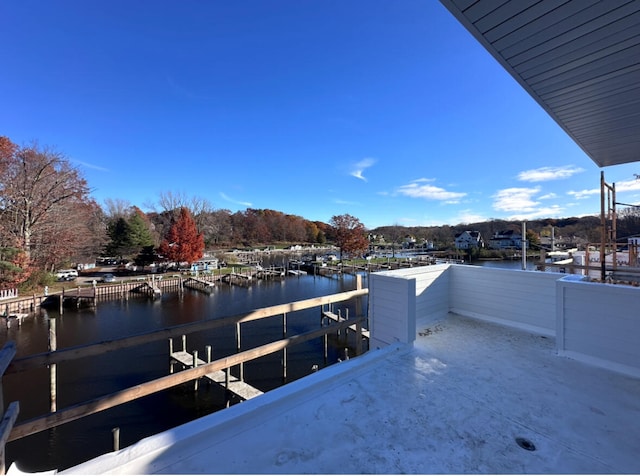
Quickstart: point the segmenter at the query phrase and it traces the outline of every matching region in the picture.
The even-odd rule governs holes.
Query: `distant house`
[[[415,237],[410,235],[405,235],[404,240],[403,238],[402,248],[405,249],[411,249],[415,248],[416,244],[417,241]]]
[[[522,233],[512,230],[507,230],[505,231],[500,231],[495,233],[493,237],[489,241],[489,247],[493,249],[505,249],[522,248]],[[526,247],[528,248],[528,243],[526,243]]]
[[[455,245],[456,249],[461,249],[484,248],[484,243],[481,236],[479,231],[464,231],[455,235]]]

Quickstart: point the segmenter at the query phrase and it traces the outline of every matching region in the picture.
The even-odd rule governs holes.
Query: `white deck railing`
[[[371,349],[397,342],[411,343],[415,338],[417,328],[442,319],[449,313],[500,323],[543,335],[556,338],[556,347],[559,354],[635,376],[640,376],[640,347],[637,343],[640,333],[640,288],[636,287],[586,282],[577,276],[552,273],[445,264],[441,265],[390,271],[372,274],[369,282],[370,298]]]

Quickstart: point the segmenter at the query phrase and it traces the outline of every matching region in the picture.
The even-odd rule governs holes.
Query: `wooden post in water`
[[[362,316],[363,312],[362,311],[362,298],[357,296],[356,301],[356,316]],[[362,280],[362,276],[357,274],[356,279],[356,290],[361,290],[363,286]]]
[[[50,412],[54,414],[57,410],[57,364],[53,363],[49,365],[50,373]],[[49,332],[48,347],[50,352],[55,352],[57,349],[56,320],[52,318],[49,318]]]
[[[120,447],[120,427],[116,427],[112,429],[113,443],[113,450],[115,451],[119,451]]]
[[[362,323],[363,322],[359,321],[356,324],[356,346],[355,353],[356,351],[356,356],[358,356],[362,354]]]
[[[324,335],[324,359],[325,367],[328,361],[328,335],[326,332]]]
[[[198,352],[199,351],[195,350],[193,352],[193,368],[196,368],[198,365]],[[197,393],[198,389],[199,385],[198,386],[199,379],[197,378],[195,379],[194,380],[194,389]]]
[[[173,338],[169,338],[169,348],[170,366],[169,373],[172,374],[174,373],[174,361],[172,357],[171,357],[174,352],[173,342]]]
[[[241,333],[240,322],[236,323],[236,343],[237,353],[241,353]],[[239,366],[239,379],[240,381],[244,381],[244,363],[240,363]]]
[[[224,370],[225,374],[225,389],[226,407],[229,408],[230,404],[230,395],[229,388],[230,372],[230,368],[227,368]]]
[[[287,376],[287,350],[286,346],[283,350],[283,382],[286,382]],[[287,312],[283,313],[283,338],[287,338],[287,317],[286,313]]]
[[[345,311],[346,315],[345,319],[348,320],[349,318],[349,308],[346,308]],[[349,327],[345,328],[345,337],[348,337],[349,333]]]

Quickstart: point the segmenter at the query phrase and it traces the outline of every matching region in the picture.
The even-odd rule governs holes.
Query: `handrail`
[[[335,331],[343,330],[354,324],[360,324],[366,320],[365,315],[347,320],[311,331],[286,338],[228,356],[209,363],[169,375],[82,403],[74,405],[62,410],[22,422],[14,427],[9,436],[8,441],[12,441],[91,415],[151,394],[185,383],[219,370],[228,369],[236,365],[274,353],[294,345],[302,343]],[[357,340],[361,340],[361,326],[357,325]]]
[[[113,351],[179,336],[190,333],[216,329],[220,327],[252,321],[275,316],[281,314],[349,300],[353,298],[368,295],[368,288],[360,289],[262,308],[228,317],[168,327],[160,330],[139,334],[127,337],[103,341],[98,343],[76,346],[50,352],[46,352],[16,359],[9,364],[6,374],[12,374],[49,365],[91,356],[99,355]]]

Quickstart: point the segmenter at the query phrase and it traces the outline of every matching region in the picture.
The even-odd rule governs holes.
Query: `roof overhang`
[[[531,95],[599,167],[640,161],[640,1],[618,0],[439,0]]]

